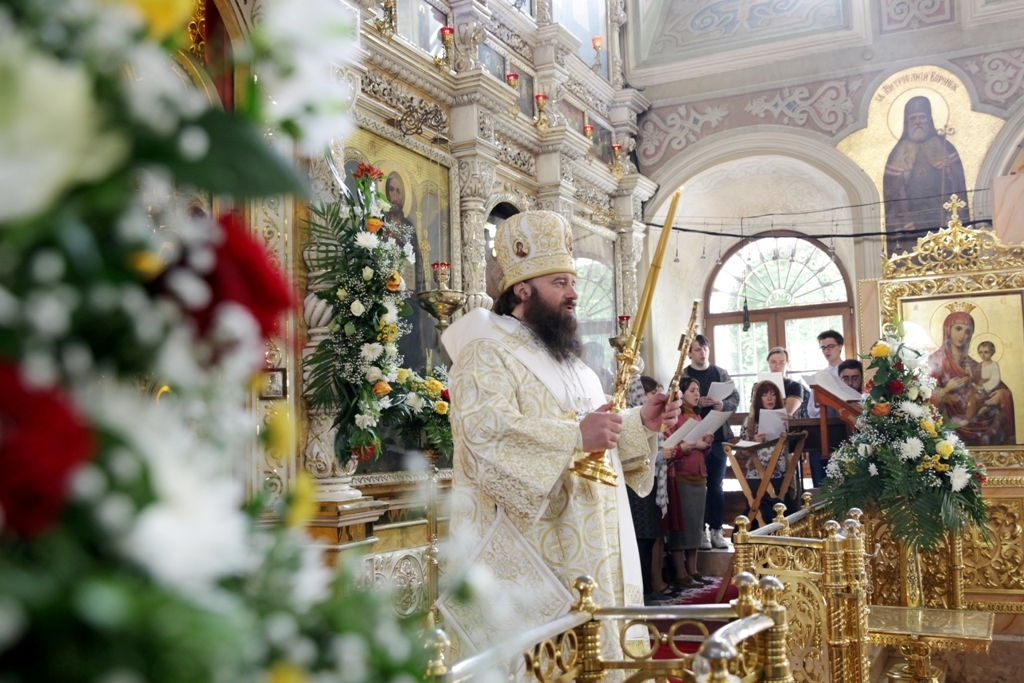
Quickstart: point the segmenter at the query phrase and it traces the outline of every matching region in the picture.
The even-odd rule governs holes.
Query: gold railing
[[[671,678],[690,683],[795,683],[786,655],[787,609],[778,599],[785,589],[779,580],[767,575],[758,581],[751,573],[738,573],[734,580],[739,596],[727,605],[710,605],[602,608],[592,601],[596,584],[591,577],[581,577],[573,583],[580,597],[568,614],[448,667],[445,662],[447,640],[439,630],[429,642],[434,654],[429,671],[433,683],[464,683],[493,675],[497,669],[505,679],[535,679],[540,683],[601,683],[610,672],[625,683]],[[622,656],[616,659],[602,657],[602,622],[618,621]],[[641,627],[649,633],[649,648],[641,653],[626,647],[626,632]],[[683,653],[678,644],[688,638],[680,632],[690,627],[700,633],[701,646],[696,653]],[[729,622],[711,633],[707,622]]]
[[[778,600],[789,614],[786,653],[797,679],[811,683],[867,683],[869,670],[867,617],[868,593],[868,578],[865,571],[865,546],[862,526],[856,518],[847,519],[842,526],[831,520],[822,522],[820,535],[793,536],[795,528],[806,534],[810,524],[816,521],[817,512],[806,505],[804,509],[788,518],[779,513],[773,523],[753,532],[749,531],[749,519],[738,517],[733,537],[736,570],[757,576],[774,575],[786,585]]]

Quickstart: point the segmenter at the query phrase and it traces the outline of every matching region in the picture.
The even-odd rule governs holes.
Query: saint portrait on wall
[[[412,331],[399,340],[399,351],[403,358],[403,366],[423,372],[427,366],[441,362],[436,320],[417,303],[416,294],[433,288],[430,262],[445,259],[450,249],[448,169],[402,146],[364,130],[358,130],[345,142],[345,182],[350,192],[356,189],[352,175],[360,162],[370,163],[385,174],[377,187],[391,205],[385,215],[385,234],[391,226],[391,236],[400,242],[412,244],[416,263],[407,265],[402,274],[408,293],[408,302],[414,311],[411,317]]]
[[[882,203],[884,245],[878,250],[888,257],[912,250],[927,231],[935,232],[947,226],[950,216],[942,207],[954,193],[968,205],[958,212],[961,222],[969,223],[974,202],[973,195],[982,163],[993,141],[1005,122],[1001,118],[975,110],[969,89],[955,73],[937,66],[923,65],[902,70],[885,78],[870,95],[866,120],[861,127],[838,142],[835,148],[856,163],[873,182]]]
[[[920,234],[913,232],[918,229],[937,229],[946,225],[949,215],[941,208],[951,194],[957,194],[966,204],[958,211],[961,222],[970,221],[969,200],[962,161],[956,147],[936,130],[930,98],[925,95],[914,95],[903,106],[903,132],[888,157],[884,171],[883,188],[886,235],[886,252],[890,256],[913,249]]]

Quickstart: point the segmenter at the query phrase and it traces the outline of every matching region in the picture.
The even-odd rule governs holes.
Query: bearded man
[[[942,206],[954,192],[966,203],[967,199],[964,170],[957,150],[948,140],[938,135],[933,122],[930,100],[924,96],[914,96],[905,105],[903,134],[888,157],[883,180],[887,252],[889,256],[912,249],[923,234],[907,234],[907,231],[918,229],[938,229],[946,225],[948,218]],[[969,212],[966,204],[959,212],[960,221],[969,221]]]
[[[466,551],[453,559],[453,564],[481,559],[507,591],[537,592],[543,582],[518,565],[529,557],[537,558],[545,575],[567,587],[582,574],[593,576],[598,585],[594,600],[601,606],[643,605],[643,588],[638,551],[625,488],[627,484],[643,497],[651,491],[658,433],[662,424],[673,424],[680,412],[680,402],[662,393],[647,400],[642,406],[611,414],[598,378],[580,359],[582,345],[577,335],[575,274],[570,223],[554,212],[536,211],[514,215],[496,228],[496,256],[503,274],[493,312],[477,307],[446,330],[442,340],[453,362],[450,374],[451,418],[454,446],[450,534],[452,543]],[[608,450],[619,480],[615,487],[593,482],[570,473],[570,466],[589,453]],[[505,519],[514,526],[523,548],[512,551],[501,548],[482,552]],[[619,654],[618,635],[608,632],[603,639],[606,657]],[[501,627],[485,614],[483,629],[497,630]],[[472,624],[457,629],[473,638]],[[543,603],[513,611],[543,610]]]

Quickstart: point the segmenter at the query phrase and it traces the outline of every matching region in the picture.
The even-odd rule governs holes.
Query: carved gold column
[[[773,576],[762,577],[759,583],[764,603],[763,608],[764,614],[772,618],[776,623],[764,635],[764,676],[762,680],[766,683],[794,683],[787,655],[786,643],[788,630],[787,613],[786,608],[779,603],[779,597],[784,588],[783,583]]]
[[[948,600],[948,604],[951,609],[961,610],[965,609],[964,592],[964,564],[963,549],[964,537],[960,535],[947,534],[947,544],[950,550],[950,582]]]
[[[848,641],[843,627],[844,623],[843,612],[845,586],[844,565],[845,540],[839,533],[841,528],[838,522],[830,520],[824,524],[825,533],[823,557],[823,585],[827,603],[830,607],[827,626],[827,638],[830,654],[829,661],[831,681],[847,681],[844,672],[844,663],[848,656]]]
[[[604,675],[601,659],[601,622],[594,618],[576,629],[579,642],[579,649],[582,659],[581,672],[577,678],[580,683],[601,683]],[[579,599],[571,610],[585,612],[593,615],[599,608],[593,600],[593,594],[597,586],[596,581],[591,577],[585,576],[576,579],[573,583],[573,587],[579,592]]]
[[[844,637],[848,644],[843,664],[845,679],[844,683],[869,683],[868,649],[870,644],[867,627],[868,606],[867,606],[864,541],[860,523],[853,518],[845,521],[846,538],[844,544],[844,571],[846,578],[846,587],[843,604],[843,623]]]

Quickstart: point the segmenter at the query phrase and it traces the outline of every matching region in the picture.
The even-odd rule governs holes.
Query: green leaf
[[[186,160],[179,152],[176,137],[168,138],[150,137],[140,144],[139,156],[167,166],[177,181],[217,194],[228,194],[240,199],[285,194],[307,194],[307,189],[289,161],[263,140],[251,124],[220,110],[210,109],[192,124],[205,131],[209,139],[208,153],[199,160]]]

